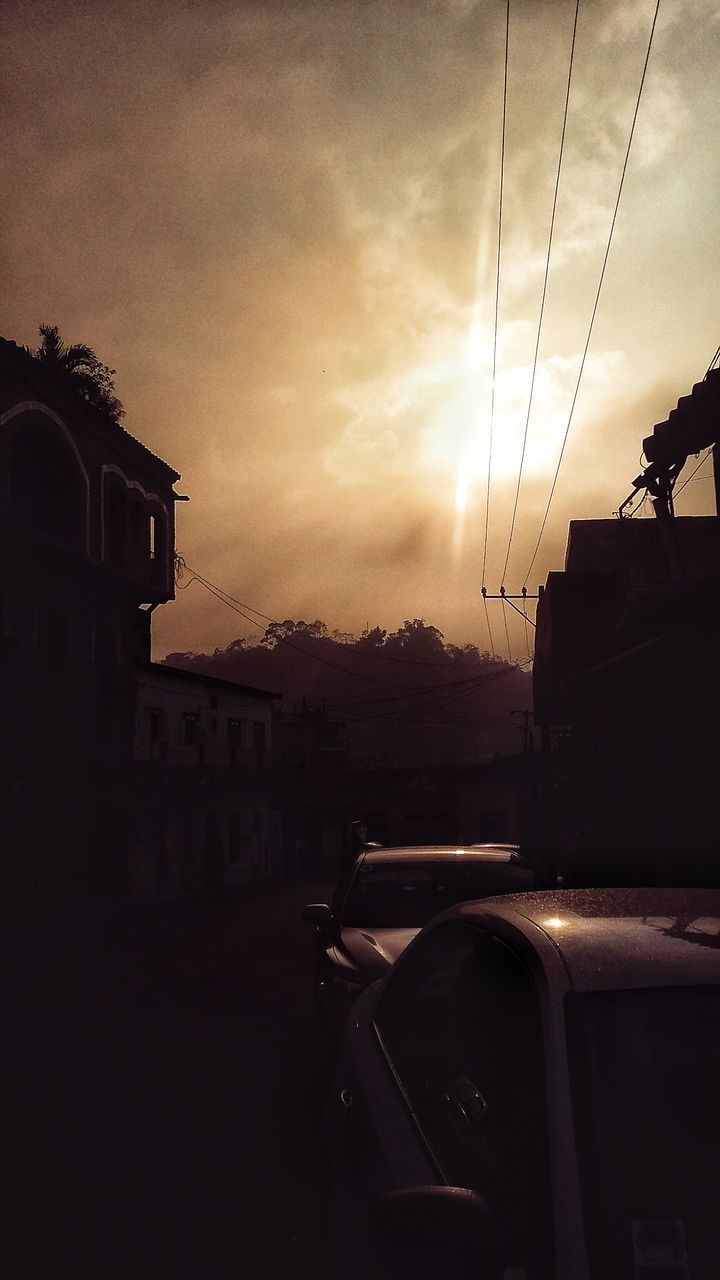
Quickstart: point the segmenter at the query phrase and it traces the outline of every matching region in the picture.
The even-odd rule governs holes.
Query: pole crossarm
[[[481,591],[484,600],[493,599],[500,599],[506,601],[526,621],[535,629],[536,625],[528,616],[527,613],[517,607],[512,600],[538,600],[540,595],[529,593],[524,587],[520,594],[509,594],[502,585],[498,594],[488,592],[486,587],[482,586]]]

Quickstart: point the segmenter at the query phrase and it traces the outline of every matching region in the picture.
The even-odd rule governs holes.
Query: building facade
[[[720,705],[717,657],[720,634],[720,533],[717,516],[672,518],[673,554],[667,555],[667,537],[658,520],[571,521],[564,571],[551,573],[538,604],[534,676],[536,723],[541,731],[540,804],[536,829],[541,858],[569,884],[720,883],[720,841],[716,813],[716,755],[712,743]]]
[[[278,817],[273,808],[271,783],[272,707],[276,694],[152,662],[135,671],[135,729],[133,749],[135,776],[129,863],[129,892],[135,897],[164,896],[236,886],[252,880],[269,879],[281,873]]]
[[[0,778],[5,891],[12,897],[36,898],[121,891],[126,872],[125,798],[132,763],[134,666],[149,658],[151,610],[173,597],[175,471],[121,427],[43,371],[36,361],[13,343],[0,340],[0,551],[4,572],[0,590],[2,723],[0,729]]]

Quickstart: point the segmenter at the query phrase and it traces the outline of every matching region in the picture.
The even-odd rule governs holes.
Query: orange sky
[[[423,616],[453,641],[490,645],[481,600],[491,395],[505,8],[501,0],[333,0],[329,3],[126,2],[48,6],[10,1],[3,10],[4,80],[3,289],[0,334],[33,345],[41,322],[58,324],[67,342],[87,341],[114,368],[128,428],[182,472],[177,548],[202,574],[269,616],[316,618],[357,633],[368,623],[395,629],[405,617]],[[630,492],[644,435],[703,374],[720,340],[718,202],[720,191],[720,3],[714,0],[663,0],[599,307],[548,526],[527,586],[532,590],[562,563],[568,518],[608,516]],[[545,312],[518,512],[505,586],[518,591],[528,571],[567,422],[604,254],[655,5],[653,0],[581,0],[571,97]],[[574,15],[574,0],[511,0],[502,260],[486,584],[497,591],[507,551],[536,339]],[[172,649],[213,648],[253,629],[196,585],[155,615],[156,657]],[[681,514],[713,510],[709,464],[678,499]],[[523,623],[509,616],[512,657],[527,656]],[[500,605],[492,605],[494,648],[507,656]]]

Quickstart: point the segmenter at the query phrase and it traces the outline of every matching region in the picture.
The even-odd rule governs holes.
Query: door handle
[[[450,1095],[464,1122],[471,1126],[481,1120],[488,1108],[487,1102],[478,1088],[468,1077],[462,1077],[455,1082],[450,1091]]]

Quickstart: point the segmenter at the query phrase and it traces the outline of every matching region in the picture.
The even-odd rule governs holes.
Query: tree
[[[47,372],[70,388],[73,392],[118,423],[124,415],[124,407],[115,394],[114,379],[115,371],[101,362],[92,348],[85,344],[64,345],[57,326],[39,325],[41,342],[36,350],[25,349]]]
[[[433,626],[426,624],[424,618],[423,619],[405,620],[399,629],[388,636],[385,647],[389,653],[420,659],[437,657],[442,658],[446,656],[442,633]]]
[[[272,650],[280,643],[294,638],[299,639],[307,638],[314,639],[327,638],[328,632],[326,624],[318,619],[310,623],[303,620],[296,621],[287,619],[282,622],[272,622],[266,629],[260,644]]]
[[[387,635],[386,630],[377,626],[369,630],[366,629],[355,643],[354,648],[360,652],[377,652],[383,648]]]

